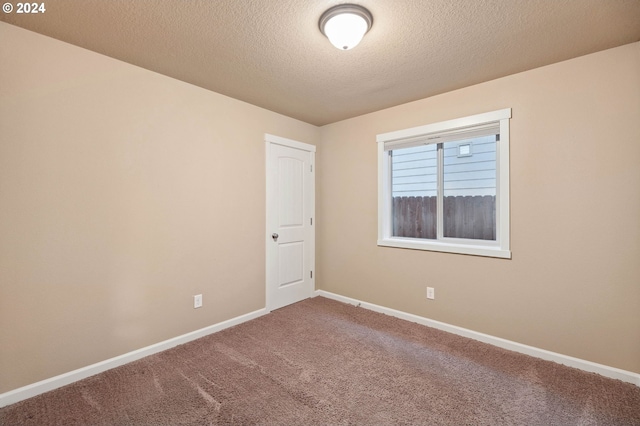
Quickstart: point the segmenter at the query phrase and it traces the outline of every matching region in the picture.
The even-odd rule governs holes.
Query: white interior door
[[[314,289],[314,280],[313,273],[315,257],[314,208],[315,191],[314,170],[315,146],[270,135],[265,135],[267,156],[266,175],[267,188],[266,213],[267,218],[266,233],[266,302],[268,311],[311,297]]]

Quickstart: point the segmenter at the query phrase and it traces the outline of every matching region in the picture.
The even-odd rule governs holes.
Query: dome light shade
[[[335,47],[341,50],[349,50],[359,44],[365,34],[371,28],[373,21],[371,13],[366,9],[359,5],[347,4],[341,4],[327,10],[320,18],[319,25],[321,31]]]

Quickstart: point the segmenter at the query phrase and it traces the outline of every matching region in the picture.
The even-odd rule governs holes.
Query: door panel
[[[278,211],[278,217],[279,227],[299,227],[303,225],[304,202],[304,179],[303,172],[304,162],[297,158],[283,157],[279,155],[289,155],[285,153],[281,153],[282,147],[277,147],[278,175],[278,187],[276,191],[278,195],[279,206]],[[291,155],[299,154],[295,152]]]
[[[314,211],[314,179],[313,164],[315,147],[297,142],[267,135],[267,230],[266,234],[267,308],[273,310],[312,296],[314,285],[312,274],[314,264],[314,229],[312,222]]]
[[[278,273],[279,278],[278,283],[278,287],[283,287],[288,285],[301,283],[304,279],[304,241],[296,241],[291,243],[281,244],[278,245],[279,268]]]

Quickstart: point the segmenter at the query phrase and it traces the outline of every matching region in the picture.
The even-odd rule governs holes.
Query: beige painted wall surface
[[[4,23],[0,25],[0,393],[8,391],[265,307],[264,216],[265,132],[316,145],[319,134],[318,128]],[[194,311],[192,295],[203,293],[204,307]]]
[[[322,127],[318,164],[317,288],[329,291],[544,349],[639,373],[640,367],[640,43],[635,43]],[[377,169],[376,134],[509,107],[513,109],[511,124],[511,217],[512,260],[377,247]],[[426,285],[435,287],[436,300],[426,301]]]

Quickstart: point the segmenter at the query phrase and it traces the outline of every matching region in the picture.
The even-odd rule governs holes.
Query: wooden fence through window
[[[443,214],[443,231],[445,237],[491,240],[496,240],[496,225],[495,196],[450,196],[444,197]],[[437,219],[437,198],[433,196],[426,196],[422,197],[393,197],[393,236],[429,239],[436,239]]]

